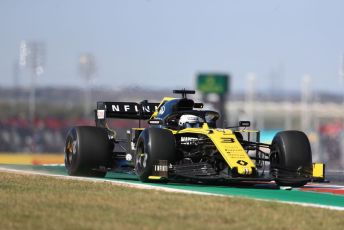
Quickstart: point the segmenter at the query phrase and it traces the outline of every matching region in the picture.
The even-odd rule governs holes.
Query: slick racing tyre
[[[270,157],[270,175],[274,178],[276,183],[280,186],[284,186],[299,187],[305,185],[310,179],[312,175],[312,156],[311,149],[309,141],[307,137],[303,132],[297,131],[284,131],[277,133],[272,142],[271,152]]]
[[[167,160],[168,164],[175,162],[175,139],[172,133],[168,130],[160,128],[148,128],[143,130],[138,139],[137,143],[137,147],[135,161],[135,171],[141,181],[145,182],[149,181],[148,177],[152,174],[154,165],[157,161],[162,160]]]
[[[96,127],[88,126],[80,126],[78,127],[74,127],[70,129],[67,135],[65,149],[65,166],[69,175],[74,176],[80,176],[103,177],[106,175],[106,171],[98,171],[93,169],[98,169],[102,166],[106,166],[110,161],[112,147],[111,143],[108,138],[108,135],[105,129]]]

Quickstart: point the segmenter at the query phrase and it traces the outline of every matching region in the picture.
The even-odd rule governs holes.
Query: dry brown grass
[[[342,229],[344,225],[344,212],[330,210],[296,206],[278,203],[220,197],[213,197],[172,193],[150,190],[143,190],[117,186],[107,183],[96,183],[52,178],[52,177],[25,175],[0,172],[0,229],[132,229],[257,229]]]
[[[6,153],[0,152],[0,164],[23,164],[25,165],[30,164],[34,165],[49,164],[63,164],[64,162],[64,154],[62,153],[34,153],[36,154],[30,153]]]

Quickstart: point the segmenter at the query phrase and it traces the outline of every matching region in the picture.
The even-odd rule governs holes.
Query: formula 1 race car
[[[315,177],[319,179],[324,177],[324,165],[312,164],[312,156],[310,144],[306,135],[300,131],[283,131],[276,134],[271,144],[260,143],[260,132],[256,130],[247,130],[250,125],[250,121],[242,121],[237,125],[232,127],[218,128],[216,122],[220,116],[216,111],[202,110],[203,105],[187,98],[187,94],[194,94],[195,91],[185,90],[173,90],[177,94],[181,94],[182,98],[174,98],[166,97],[159,103],[150,103],[145,100],[140,103],[126,102],[98,102],[95,117],[96,126],[80,126],[71,128],[67,134],[65,149],[65,166],[70,176],[89,176],[104,177],[108,171],[135,174],[144,182],[153,181],[190,180],[199,182],[254,181],[275,181],[278,185],[298,187],[304,185]],[[108,118],[148,120],[148,127],[129,128],[126,133],[126,137],[118,137],[116,131],[108,127]]]

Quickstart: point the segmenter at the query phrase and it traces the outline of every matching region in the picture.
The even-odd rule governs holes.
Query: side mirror
[[[150,119],[152,120],[148,120],[148,124],[151,125],[162,125],[163,121],[162,123],[162,120],[158,119]]]
[[[239,127],[250,127],[251,126],[250,121],[239,121]]]

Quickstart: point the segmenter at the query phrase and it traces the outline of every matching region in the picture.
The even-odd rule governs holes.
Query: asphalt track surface
[[[301,188],[280,188],[274,182],[266,183],[245,183],[229,185],[215,185],[197,184],[175,183],[143,183],[137,180],[136,176],[132,175],[107,172],[106,178],[94,178],[74,177],[68,176],[63,165],[26,165],[0,164],[0,171],[9,171],[23,173],[44,175],[70,179],[74,179],[90,181],[105,182],[109,182],[118,185],[146,189],[153,189],[171,192],[176,192],[189,193],[203,195],[225,196],[234,197],[240,197],[252,199],[278,202],[306,206],[325,208],[344,211],[344,185],[340,185],[331,183],[310,183]],[[337,175],[340,180],[344,177],[337,174],[332,175]]]

